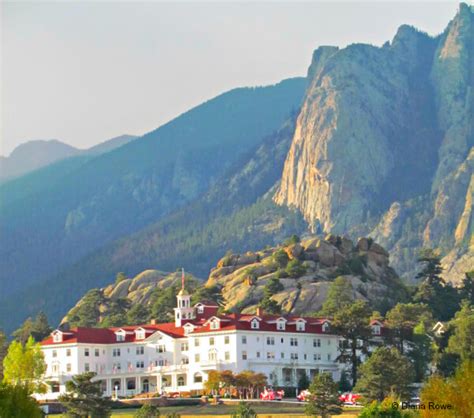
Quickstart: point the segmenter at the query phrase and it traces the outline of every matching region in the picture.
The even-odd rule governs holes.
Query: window
[[[208,353],[208,361],[212,361],[210,362],[216,361],[216,352],[214,350],[210,350]]]
[[[242,353],[242,358],[243,360],[247,360],[247,353],[248,352],[244,351]]]
[[[204,313],[204,307],[203,305],[199,305],[197,309],[198,313],[200,314]]]
[[[136,362],[136,368],[140,368],[143,369],[144,367],[144,361],[142,360],[140,360]]]
[[[85,363],[84,366],[84,370],[85,372],[89,372],[90,371],[90,367],[89,363]]]
[[[66,356],[69,356],[67,357],[71,356],[71,349],[67,349],[66,352]]]
[[[182,362],[180,363],[184,365],[189,364],[189,358],[187,357],[183,357],[181,361]]]
[[[241,340],[242,342],[242,344],[247,344],[247,337],[246,336],[242,336]]]
[[[296,337],[292,337],[291,339],[290,337],[290,345],[293,346],[298,346],[298,341]]]
[[[178,387],[179,386],[184,386],[185,384],[185,380],[183,376],[179,376],[177,380]]]
[[[121,354],[120,348],[114,348],[113,351],[113,357],[119,357]]]
[[[125,341],[125,335],[123,334],[116,334],[116,341],[120,342]]]
[[[89,357],[89,348],[85,348],[84,351],[84,356]]]
[[[99,349],[95,349],[94,351],[95,353],[95,357],[99,357],[100,353],[100,350]]]
[[[275,358],[275,353],[273,352],[267,352],[267,360],[274,360]]]
[[[304,360],[307,360],[307,355],[305,352],[304,356]]]
[[[196,373],[194,376],[194,383],[202,383],[203,379],[201,374],[200,373]]]
[[[267,337],[266,341],[267,345],[275,345],[275,338],[273,337]]]
[[[328,332],[329,330],[329,324],[330,323],[326,322],[322,325],[322,331],[324,332]]]
[[[214,337],[210,337],[209,340],[209,345],[213,346],[215,343],[215,339]]]
[[[380,335],[381,333],[381,329],[380,325],[374,325],[372,328],[372,333],[375,335]]]
[[[141,340],[145,339],[145,331],[143,330],[138,330],[134,331],[136,332],[136,338],[137,340]]]
[[[229,344],[230,342],[230,338],[229,336],[225,336],[224,341],[225,344]]]
[[[51,391],[52,393],[56,393],[60,392],[60,384],[58,382],[55,382],[51,383]]]
[[[121,363],[119,362],[117,362],[113,364],[113,368],[114,372],[122,370],[121,369]]]
[[[304,331],[305,329],[305,323],[302,321],[298,321],[296,324],[296,330],[299,331]]]
[[[298,360],[298,353],[291,353],[290,357],[292,361],[293,360]]]
[[[230,360],[230,352],[226,351],[225,354],[225,360],[228,361]]]
[[[181,343],[181,351],[188,351],[189,349],[188,343]]]
[[[136,349],[136,355],[143,355],[144,353],[144,346],[137,346]]]
[[[327,354],[327,360],[330,361],[331,361],[331,354]]]
[[[194,341],[194,345],[195,347],[199,347],[200,345],[200,341],[197,337]]]
[[[281,341],[282,345],[284,342],[284,338],[282,336]]]
[[[213,320],[210,325],[210,329],[219,329],[219,321],[217,320]]]
[[[332,340],[328,339],[328,345],[331,345],[331,341]]]
[[[256,357],[259,358],[260,358],[260,352],[256,352]]]
[[[285,353],[283,352],[281,352],[281,359],[284,359],[285,357]]]
[[[321,359],[321,354],[319,353],[315,353],[313,356],[314,361],[320,361]]]
[[[57,364],[53,364],[52,367],[52,373],[58,373],[58,366]]]
[[[53,342],[62,342],[62,334],[59,332],[57,332],[57,333],[53,335]]]
[[[251,321],[251,328],[254,329],[259,329],[259,324],[258,320],[255,319]]]
[[[66,371],[69,372],[71,372],[71,364],[69,363],[67,363],[66,367]]]
[[[158,353],[162,353],[166,352],[166,348],[165,345],[161,344],[159,345],[158,345],[156,349]]]
[[[57,357],[57,350],[53,350],[52,353],[52,357],[55,358]]]
[[[321,340],[319,339],[313,339],[313,347],[321,347]]]
[[[195,354],[195,362],[198,363],[200,362],[200,355],[199,354]]]
[[[277,323],[277,330],[285,330],[285,321],[283,320],[278,320]]]

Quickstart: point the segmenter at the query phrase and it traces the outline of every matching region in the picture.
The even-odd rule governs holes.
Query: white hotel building
[[[75,375],[89,371],[97,372],[96,379],[101,381],[105,396],[127,396],[149,392],[181,392],[201,390],[210,370],[230,370],[236,373],[246,370],[261,372],[268,376],[268,383],[277,386],[296,386],[301,373],[305,373],[311,378],[315,373],[323,371],[332,373],[334,379],[339,379],[342,366],[337,362],[339,337],[330,333],[329,320],[306,317],[291,317],[263,315],[259,312],[255,315],[230,314],[218,315],[218,306],[212,302],[203,302],[191,307],[191,297],[183,288],[177,296],[177,304],[174,323],[155,323],[117,328],[74,328],[68,331],[56,330],[41,344],[47,368],[44,380],[50,384],[50,391],[44,395],[38,395],[38,399],[54,399],[65,392],[65,383]],[[373,325],[374,334],[380,334],[381,328],[379,322]]]

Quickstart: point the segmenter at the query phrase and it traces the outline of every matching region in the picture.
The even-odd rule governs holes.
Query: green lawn
[[[205,417],[206,416],[224,415],[231,416],[237,405],[198,405],[196,406],[185,406],[163,407],[159,408],[161,415],[174,412],[186,416],[192,415]],[[294,404],[274,403],[270,404],[260,404],[256,403],[251,406],[260,416],[261,418],[265,418],[273,416],[276,417],[280,414],[279,418],[288,417],[292,415],[304,416],[304,405]],[[114,410],[112,418],[132,418],[136,409],[124,409],[122,410]],[[344,413],[340,417],[348,418],[357,416],[360,410],[348,409],[345,408]],[[60,415],[54,415],[55,418],[63,417]]]

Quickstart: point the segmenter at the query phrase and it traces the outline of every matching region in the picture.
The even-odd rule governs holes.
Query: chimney
[[[156,319],[151,319],[150,324],[152,325],[156,325],[157,323]]]
[[[263,309],[261,307],[257,307],[256,311],[256,315],[259,317],[263,316]]]

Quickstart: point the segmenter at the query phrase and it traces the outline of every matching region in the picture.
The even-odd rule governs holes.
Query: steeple
[[[184,268],[182,269],[181,284],[181,288],[177,295],[177,306],[178,307],[174,308],[175,314],[175,325],[180,328],[183,324],[183,321],[186,320],[194,319],[194,308],[191,307],[191,297],[185,288],[185,277]]]

